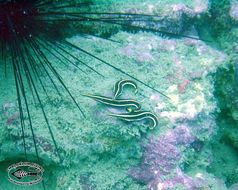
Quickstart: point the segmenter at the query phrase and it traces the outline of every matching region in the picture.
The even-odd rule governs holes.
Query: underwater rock
[[[20,118],[19,120],[20,115],[16,105],[13,103],[7,102],[2,105],[2,109],[0,113],[2,113],[6,120],[6,124],[9,125],[13,125],[17,126],[19,124]]]
[[[237,89],[238,89],[238,62],[235,62],[234,65],[234,86],[235,84],[234,88]]]
[[[238,183],[234,184],[228,189],[231,190],[237,190],[238,188]]]
[[[190,179],[190,177],[186,177],[180,170],[179,165],[181,163],[182,153],[194,140],[194,137],[186,126],[179,126],[174,129],[169,130],[168,132],[161,136],[157,139],[151,138],[148,143],[145,147],[145,152],[143,156],[143,160],[140,166],[134,168],[129,171],[129,175],[140,182],[144,182],[144,183],[148,184],[149,189],[153,189],[152,185],[153,187],[156,183],[156,185],[160,186],[163,180],[163,188],[160,189],[165,189],[170,188],[169,184],[176,185],[174,181],[185,181],[185,179]],[[183,180],[180,178],[184,178]]]
[[[235,0],[231,0],[231,5],[229,14],[232,19],[237,22],[238,20],[238,2]]]
[[[136,6],[135,4],[134,8],[130,8],[126,9],[131,13],[145,13],[158,15],[154,21],[137,22],[137,21],[131,22],[134,24],[138,24],[141,26],[148,26],[162,31],[166,31],[169,33],[179,34],[183,34],[185,32],[189,32],[190,29],[193,25],[194,19],[196,19],[200,17],[200,16],[208,13],[208,4],[209,4],[208,0],[194,0],[192,1],[182,2],[164,1],[160,1],[152,3],[148,1],[143,3],[141,6]]]
[[[141,32],[134,34],[119,31],[116,35],[110,34],[110,38],[121,43],[112,43],[99,38],[87,39],[80,36],[75,36],[67,40],[86,49],[95,55],[139,78],[170,96],[170,100],[138,83],[139,94],[128,94],[127,97],[138,99],[145,109],[154,110],[159,118],[159,127],[152,131],[154,138],[150,138],[148,144],[144,146],[145,152],[142,151],[139,145],[148,134],[148,130],[140,122],[136,123],[123,122],[108,116],[108,113],[118,111],[111,108],[107,108],[89,99],[85,99],[80,95],[87,93],[107,95],[113,90],[113,84],[126,76],[117,72],[98,61],[88,57],[83,59],[107,77],[102,77],[92,74],[84,75],[77,71],[72,73],[59,65],[57,68],[65,79],[65,83],[70,89],[82,106],[87,116],[86,119],[82,119],[65,94],[63,98],[56,97],[55,92],[50,92],[53,98],[57,98],[57,101],[43,101],[44,106],[50,117],[50,122],[65,164],[68,168],[66,177],[62,171],[57,172],[57,189],[75,189],[80,188],[101,190],[112,189],[118,183],[120,184],[118,188],[131,190],[146,189],[141,183],[147,184],[147,187],[157,189],[175,188],[175,186],[184,186],[191,189],[200,186],[200,182],[196,177],[187,173],[182,167],[187,157],[187,152],[201,151],[202,147],[216,131],[215,119],[211,113],[217,111],[217,106],[213,96],[214,86],[213,88],[214,79],[210,76],[217,71],[217,67],[222,67],[226,59],[226,55],[217,50],[212,48],[202,41],[184,38],[163,38],[156,34]],[[144,22],[140,25],[154,25],[156,29],[166,30],[180,34],[190,29],[194,19],[208,11],[208,0],[201,1],[195,0],[187,3],[177,4],[172,1],[165,1],[133,3],[130,9],[131,13],[158,14],[162,16],[157,23]],[[49,132],[43,124],[44,120],[37,111],[33,113],[40,152],[40,158],[44,157],[46,164],[51,162],[58,163],[53,145],[48,136]],[[6,120],[1,125],[1,150],[1,160],[7,157],[11,151],[22,154],[22,142],[20,142],[20,129],[13,126],[8,126],[11,135],[17,144],[12,144],[4,138],[10,134],[6,130]],[[137,165],[143,153],[142,163],[128,171],[139,183],[129,180],[126,171],[133,166]],[[33,144],[29,143],[26,149],[34,153]],[[83,57],[80,53],[72,50],[71,53],[79,57]],[[121,5],[115,8],[125,11],[125,6]],[[57,65],[58,61],[53,57],[49,58]],[[91,170],[90,177],[83,175]],[[130,181],[124,183],[123,178]],[[32,134],[27,134],[30,140]],[[159,136],[154,135],[159,132]],[[130,6],[123,2],[126,6]]]
[[[150,190],[161,190],[174,189],[178,189],[176,188],[181,187],[184,189],[189,190],[193,190],[198,189],[200,188],[202,183],[198,180],[191,177],[185,174],[178,168],[177,167],[175,174],[171,176],[170,175],[170,179],[162,179],[160,178],[155,184],[154,182],[149,185],[148,188]]]
[[[151,106],[153,106],[160,119],[164,125],[161,125],[160,130],[163,134],[158,137],[151,138],[147,144],[143,145],[144,151],[141,163],[136,167],[132,167],[127,174],[140,183],[147,184],[147,189],[176,189],[179,185],[181,188],[192,189],[207,188],[212,182],[212,174],[208,181],[198,178],[194,175],[187,174],[182,165],[185,164],[187,155],[192,155],[196,152],[201,152],[204,146],[212,137],[216,133],[217,129],[214,112],[218,110],[213,94],[214,88],[214,82],[210,74],[215,73],[219,67],[224,67],[227,57],[227,55],[217,50],[211,48],[202,42],[190,39],[176,40],[170,39],[155,41],[145,37],[141,39],[148,46],[152,47],[150,51],[154,58],[159,64],[160,68],[167,67],[167,74],[158,72],[157,76],[164,76],[162,80],[166,82],[166,94],[171,98],[170,102],[173,106],[162,99],[164,98],[154,92],[150,96]],[[132,52],[136,48],[143,48],[143,46],[134,42],[130,39],[131,54],[133,59],[138,56]],[[157,86],[164,86],[157,78]],[[178,55],[185,51],[185,56]],[[214,55],[217,59],[211,59]],[[203,175],[208,174],[204,170]],[[148,62],[154,63],[153,59]],[[130,56],[123,53],[123,56]],[[173,53],[178,51],[179,54]]]
[[[209,2],[208,0],[194,0],[194,8],[193,8],[195,13],[198,14],[203,14],[207,12],[208,12],[208,8]]]
[[[181,167],[186,152],[193,148],[190,144],[195,140],[201,140],[205,141],[210,138],[215,129],[212,124],[214,119],[208,115],[216,109],[216,104],[213,100],[213,80],[208,76],[216,71],[217,67],[222,66],[225,56],[218,51],[211,48],[201,41],[182,39],[165,39],[156,35],[141,32],[136,34],[121,32],[111,37],[121,42],[120,46],[97,39],[93,41],[76,36],[69,40],[86,48],[103,58],[142,79],[166,93],[172,99],[169,100],[138,83],[139,94],[129,93],[125,97],[137,99],[145,109],[155,110],[159,118],[159,128],[160,136],[150,140],[148,146],[144,145],[146,150],[143,157],[145,161],[129,172],[140,184],[131,181],[131,190],[143,189],[140,182],[151,186],[161,183],[165,183],[166,180],[176,182],[184,178],[191,184],[191,176],[185,173]],[[139,145],[148,131],[140,122],[136,123],[123,122],[114,118],[109,117],[107,113],[117,111],[104,106],[80,95],[85,93],[100,94],[110,96],[113,91],[113,86],[115,82],[125,77],[97,62],[90,60],[90,64],[96,64],[96,67],[107,75],[107,79],[94,76],[86,76],[75,73],[71,76],[62,68],[63,77],[67,78],[66,83],[86,111],[87,119],[81,119],[76,109],[71,105],[66,96],[64,101],[57,97],[57,101],[44,101],[45,108],[51,115],[50,123],[53,128],[61,153],[64,157],[64,164],[70,167],[69,172],[73,175],[73,170],[80,169],[79,173],[89,169],[93,172],[90,178],[98,186],[94,189],[108,189],[123,178],[128,178],[126,172],[129,168],[138,163],[142,153]],[[43,119],[36,110],[34,114],[35,126],[40,126],[36,130],[40,151],[40,158],[45,157],[46,163],[50,162],[57,163],[58,161],[55,155],[54,147],[49,146],[51,144],[46,126],[42,125]],[[20,129],[9,125],[11,133],[18,145],[23,144],[20,140]],[[9,156],[7,147],[13,147],[8,151],[15,150],[15,146],[10,146],[7,140],[6,145],[1,147],[3,151],[1,157]],[[74,190],[80,182],[74,182],[75,178],[70,176],[64,180],[76,185],[69,186]],[[185,86],[183,93],[179,92],[179,85],[187,80],[191,81]],[[62,185],[58,176],[56,184],[64,190],[68,185]],[[140,61],[140,53],[146,50],[142,57],[147,61]],[[28,150],[33,151],[32,144],[28,143]],[[99,167],[103,160],[106,165]],[[17,153],[22,153],[21,145],[19,149]],[[114,162],[107,162],[115,157]],[[98,53],[97,45],[101,47]],[[115,176],[111,180],[109,176]],[[151,55],[153,59],[146,56]],[[5,127],[3,123],[1,130]],[[28,134],[30,140],[32,135]],[[103,170],[104,166],[108,170]],[[105,183],[100,183],[101,179]],[[161,180],[164,176],[165,180]]]
[[[211,48],[204,43],[200,41],[184,39],[165,39],[142,32],[134,35],[121,32],[114,36],[113,39],[118,39],[124,43],[118,49],[119,56],[113,56],[111,48],[104,46],[99,55],[111,60],[122,68],[127,68],[128,72],[135,73],[139,77],[149,81],[155,86],[157,86],[171,98],[171,101],[166,100],[162,95],[143,88],[140,83],[138,86],[139,92],[143,94],[136,95],[129,94],[129,97],[136,97],[145,108],[157,110],[156,112],[159,117],[160,126],[158,130],[162,133],[159,137],[155,137],[148,142],[148,148],[145,144],[145,153],[143,157],[144,161],[138,166],[129,170],[130,175],[140,183],[146,184],[151,187],[158,183],[158,177],[174,181],[181,181],[184,177],[189,183],[197,185],[196,179],[186,173],[180,165],[183,164],[187,151],[200,150],[199,144],[196,148],[192,141],[200,141],[204,143],[210,139],[212,134],[216,132],[215,118],[211,114],[217,109],[212,92],[213,92],[213,79],[209,76],[216,71],[218,67],[223,66],[226,55],[217,50]],[[82,127],[76,127],[73,131],[75,141],[74,142],[69,139],[65,147],[75,147],[77,140],[81,142],[81,148],[73,154],[69,154],[70,158],[74,157],[78,159],[83,156],[79,152],[87,151],[84,156],[111,153],[118,156],[123,143],[131,141],[135,138],[140,139],[145,130],[141,131],[141,123],[130,123],[124,122],[108,117],[106,111],[110,112],[115,110],[103,108],[100,104],[93,104],[88,100],[90,102],[87,106],[94,109],[88,111],[90,116],[87,123]],[[94,83],[88,83],[93,86],[91,89],[104,94],[106,90],[112,88],[113,83],[108,81],[101,85],[96,79]],[[148,58],[145,62],[140,62],[138,57],[145,49],[147,53],[153,56],[153,59]],[[190,80],[183,93],[179,93],[179,85],[186,80]],[[86,43],[81,39],[72,38],[71,40],[81,44]],[[116,81],[115,75],[112,71],[108,70],[109,76]],[[92,148],[99,144],[101,149],[94,148],[92,155]],[[76,135],[79,128],[82,135]],[[176,171],[182,171],[181,175],[176,174]],[[128,157],[129,152],[122,157]],[[87,47],[91,43],[87,41]]]

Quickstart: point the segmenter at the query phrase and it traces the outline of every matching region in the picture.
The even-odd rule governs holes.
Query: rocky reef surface
[[[60,153],[63,157],[63,163],[59,164],[58,159],[43,117],[39,105],[30,104],[36,139],[40,158],[46,171],[45,184],[53,190],[143,190],[147,189],[152,190],[236,190],[238,181],[237,154],[238,143],[237,128],[237,95],[238,68],[236,60],[238,33],[237,29],[232,29],[229,37],[225,35],[216,35],[216,42],[198,40],[185,37],[189,35],[200,35],[203,40],[207,35],[204,31],[198,29],[210,13],[208,1],[186,0],[187,1],[169,0],[164,1],[152,0],[141,1],[137,0],[130,3],[112,3],[111,7],[99,7],[98,9],[150,14],[160,14],[159,19],[150,23],[141,21],[141,25],[152,25],[157,28],[178,34],[183,36],[179,38],[172,38],[143,31],[137,32],[124,28],[110,35],[110,39],[118,43],[95,37],[87,38],[75,35],[67,40],[149,84],[168,96],[168,98],[138,83],[138,94],[128,89],[122,97],[135,99],[141,103],[143,110],[149,110],[156,114],[159,120],[158,126],[150,130],[148,122],[124,122],[108,115],[119,111],[103,105],[81,95],[84,94],[97,94],[113,97],[113,86],[118,80],[129,78],[100,61],[79,52],[71,50],[74,55],[87,62],[105,77],[99,76],[95,73],[85,74],[74,68],[61,65],[58,59],[54,61],[58,71],[86,114],[86,119],[82,117],[75,106],[65,93],[58,97],[53,90],[49,94],[51,98],[43,100],[44,106],[50,118],[50,122],[58,144]],[[7,165],[14,160],[20,160],[23,153],[19,115],[14,92],[9,90],[14,84],[13,80],[7,79],[6,84],[0,86],[1,97],[0,126],[0,146],[2,167]],[[223,25],[219,23],[236,20],[236,2],[232,1],[230,8],[230,17],[221,17],[216,28],[220,30]],[[34,148],[30,132],[26,136],[28,152],[33,152],[30,156],[34,157]],[[105,27],[101,31],[102,35],[111,31],[110,27]],[[216,43],[222,44],[218,48]],[[50,59],[54,60],[53,55]]]

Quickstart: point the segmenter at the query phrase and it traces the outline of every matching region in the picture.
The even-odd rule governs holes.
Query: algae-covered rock
[[[106,57],[116,63],[122,68],[126,68],[131,73],[138,71],[143,71],[143,73],[137,72],[136,76],[144,80],[148,80],[152,84],[159,87],[170,98],[169,100],[159,94],[144,88],[138,84],[142,94],[139,94],[137,99],[147,103],[142,105],[146,109],[150,109],[157,113],[159,118],[159,129],[155,129],[162,134],[166,134],[166,130],[172,130],[176,135],[176,126],[182,123],[186,124],[186,129],[198,140],[205,142],[209,141],[216,129],[215,121],[215,117],[210,115],[217,109],[212,92],[213,90],[213,82],[211,74],[215,72],[217,68],[225,63],[226,55],[209,47],[202,42],[191,40],[172,40],[164,39],[155,35],[142,33],[134,35],[129,35],[125,33],[120,33],[111,37],[124,43],[118,49],[118,56],[111,57],[110,50],[105,47],[106,51],[101,51],[99,57]],[[109,118],[106,118],[106,115],[99,115],[105,118],[103,126],[108,122],[110,127],[116,132],[118,129],[123,136],[118,137],[114,136],[114,140],[123,138],[132,140],[135,137],[140,138],[140,133],[145,131],[146,124],[136,123],[126,123]],[[100,85],[97,85],[97,91],[104,92],[103,94],[110,94],[108,89],[112,88],[113,84],[105,86],[100,90]],[[152,184],[156,184],[157,178],[144,179],[146,183]],[[138,174],[143,175],[147,177],[152,175],[149,173],[141,174],[149,170],[143,168]],[[174,165],[183,164],[183,159],[174,159]],[[160,149],[161,153],[169,156],[173,151],[164,152]],[[186,147],[190,147],[190,144],[194,141],[186,141]],[[129,93],[122,97],[130,97],[134,94]],[[179,142],[175,139],[173,142],[177,146]],[[182,148],[182,154],[188,148]],[[205,186],[209,185],[204,182],[201,186]],[[165,140],[165,148],[169,141]],[[95,109],[99,104],[94,104]],[[157,171],[152,169],[152,173]],[[102,107],[100,110],[107,109]],[[130,138],[127,134],[132,135]],[[144,182],[141,178],[139,181]],[[73,40],[75,44],[78,42]],[[184,81],[188,81],[185,85]],[[146,163],[151,164],[147,160]],[[94,120],[96,118],[94,113]],[[171,172],[174,170],[168,170]]]
[[[226,56],[222,53],[211,48],[201,41],[186,39],[165,39],[156,35],[144,33],[132,34],[122,32],[110,38],[122,42],[119,45],[96,38],[92,40],[76,36],[68,40],[76,44],[120,68],[155,87],[167,95],[169,99],[149,89],[138,82],[139,94],[135,95],[130,91],[121,98],[133,98],[141,102],[143,109],[150,110],[158,115],[159,121],[158,128],[154,129],[156,133],[165,134],[170,130],[177,135],[176,126],[186,124],[185,131],[189,130],[192,136],[202,141],[207,141],[214,131],[214,119],[208,115],[216,110],[213,94],[213,83],[210,74],[215,72],[218,66],[222,65]],[[76,71],[73,75],[68,75],[64,68],[59,67],[63,78],[68,78],[65,82],[80,103],[87,115],[86,119],[82,118],[75,107],[66,101],[45,101],[45,109],[50,111],[51,118],[50,123],[54,132],[60,152],[64,157],[63,163],[66,167],[67,177],[59,173],[56,184],[58,189],[63,189],[67,186],[73,188],[87,186],[101,190],[119,186],[126,187],[133,190],[140,187],[128,180],[127,172],[131,166],[136,165],[141,155],[141,150],[139,142],[144,134],[149,131],[148,123],[138,122],[124,122],[107,115],[115,111],[80,94],[99,94],[111,97],[114,83],[121,78],[127,78],[115,70],[95,60],[90,60],[90,64],[96,66],[98,71],[105,73],[105,78],[93,75],[85,76]],[[54,164],[58,162],[54,149],[50,143],[50,137],[46,126],[42,125],[44,119],[39,115],[34,114],[34,119],[40,127],[36,129],[37,139],[37,144],[41,158],[49,157],[49,163],[54,160]],[[82,182],[80,176],[84,175],[85,171],[90,171],[90,181]],[[184,148],[176,150],[182,156],[192,141],[188,140]],[[174,163],[179,168],[184,159],[175,159]],[[174,139],[173,146],[177,146],[178,139]],[[13,124],[7,124],[3,125],[15,128]],[[21,139],[15,139],[15,143],[20,143]],[[29,148],[30,152],[34,153],[33,148]],[[21,131],[18,126],[15,130]],[[9,134],[13,137],[13,131]],[[109,178],[110,174],[115,177]],[[165,151],[160,154],[167,154]]]
[[[128,24],[158,29],[175,34],[176,38],[171,38],[149,31],[140,31],[124,26],[113,27],[106,24],[99,28],[98,24],[88,24],[81,31],[90,29],[95,36],[86,37],[81,35],[72,35],[65,40],[81,48],[80,51],[68,47],[64,49],[80,60],[77,64],[80,69],[60,64],[61,60],[46,52],[48,59],[52,60],[55,67],[86,117],[82,115],[63,87],[59,87],[60,95],[54,90],[54,85],[48,80],[44,81],[49,91],[49,98],[42,92],[42,104],[47,115],[47,120],[42,113],[41,104],[35,103],[33,99],[29,100],[30,113],[27,117],[32,119],[32,123],[26,122],[25,127],[26,151],[33,160],[37,160],[36,153],[32,137],[35,136],[35,141],[40,161],[48,172],[46,176],[46,185],[50,184],[52,189],[63,190],[87,190],[91,189],[100,190],[163,190],[196,189],[227,190],[227,186],[237,182],[236,169],[231,169],[234,165],[236,157],[233,148],[238,149],[237,128],[235,124],[221,132],[217,115],[219,111],[229,110],[228,115],[237,121],[236,92],[229,82],[237,79],[230,72],[228,78],[224,72],[218,77],[219,71],[228,69],[231,55],[215,48],[200,40],[188,38],[187,33],[197,34],[194,22],[209,15],[209,1],[188,0],[184,1],[172,0],[160,1],[156,0],[120,1],[94,1],[106,6],[92,6],[95,10],[127,13],[154,14],[159,15],[148,21],[129,20]],[[1,151],[0,160],[4,163],[9,161],[13,157],[18,160],[24,157],[21,122],[15,94],[10,87],[14,86],[14,81],[8,79],[5,86],[0,86],[0,90],[5,96],[1,99],[0,124],[0,147]],[[158,127],[150,128],[151,123],[143,120],[136,122],[124,121],[110,115],[112,113],[121,113],[127,111],[106,105],[85,96],[91,94],[113,97],[114,84],[121,79],[134,79],[138,87],[138,94],[129,88],[119,97],[139,101],[143,111],[147,110],[158,116]],[[222,149],[231,150],[233,157],[226,160],[229,164],[224,163],[224,167],[229,166],[229,170],[218,169],[222,159]],[[216,23],[220,31],[227,17],[222,15]],[[236,66],[228,71],[238,72]],[[219,141],[228,145],[219,147]],[[52,140],[51,130],[55,138],[55,144]],[[221,88],[214,93],[217,86]],[[80,24],[74,28],[81,28]],[[54,49],[60,51],[60,47]],[[237,188],[235,184],[231,188]]]
[[[235,21],[238,21],[238,2],[234,0],[231,1],[231,5],[230,12],[229,13],[231,18]]]
[[[196,36],[196,32],[193,27],[194,21],[198,19],[202,16],[208,14],[209,8],[209,4],[208,0],[187,0],[183,1],[175,0],[148,0],[141,2],[141,0],[137,0],[117,1],[111,0],[107,1],[95,0],[93,2],[97,3],[105,6],[96,6],[92,5],[92,8],[98,10],[103,11],[128,13],[131,14],[154,15],[156,16],[146,18],[138,16],[132,20],[130,16],[126,17],[129,23],[123,24],[117,24],[117,28],[116,30],[109,26],[106,22],[103,25],[95,23],[91,27],[95,28],[94,31],[100,35],[107,36],[120,30],[133,31],[140,31],[135,27],[130,27],[133,26],[147,27],[153,30],[161,31],[162,36],[164,33],[168,35],[188,34],[188,33]],[[101,30],[97,31],[99,27]]]

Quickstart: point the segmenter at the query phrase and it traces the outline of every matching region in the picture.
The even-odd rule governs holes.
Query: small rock
[[[231,5],[230,12],[229,13],[231,18],[235,21],[238,21],[238,4],[237,0],[233,0],[231,1]]]

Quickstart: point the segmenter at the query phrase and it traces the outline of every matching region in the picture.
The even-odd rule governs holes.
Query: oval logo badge
[[[41,166],[35,163],[27,162],[21,162],[11,165],[7,168],[8,176],[8,180],[12,183],[16,184],[17,185],[32,185],[37,184],[41,182],[43,178],[43,174],[44,170]]]

